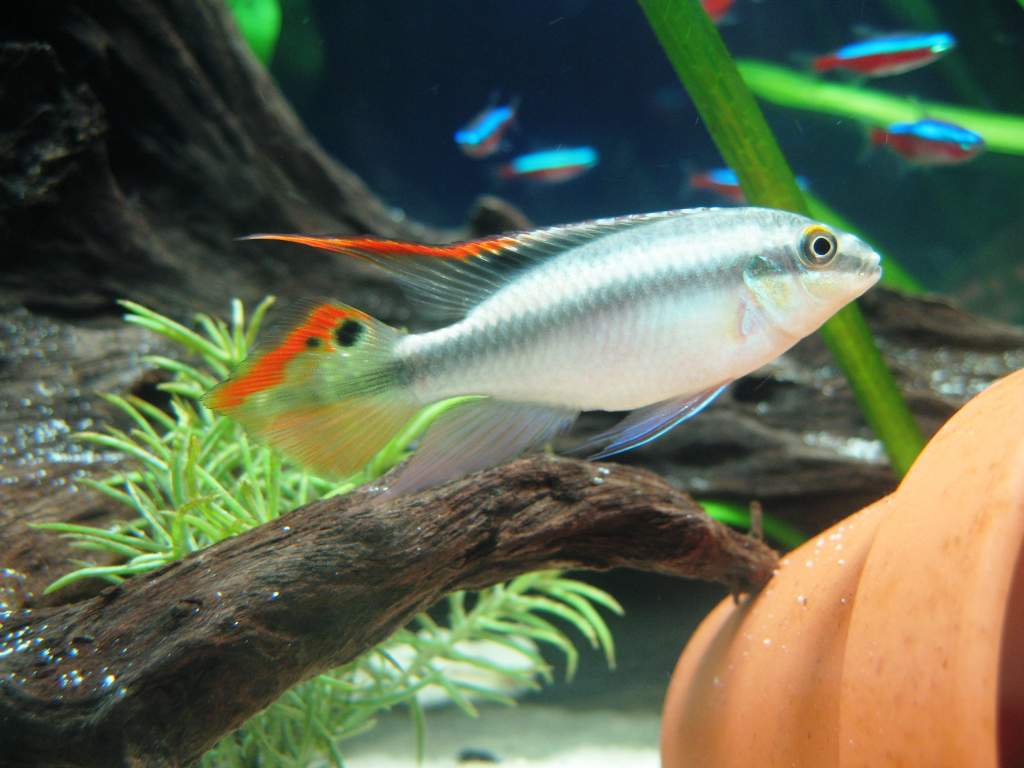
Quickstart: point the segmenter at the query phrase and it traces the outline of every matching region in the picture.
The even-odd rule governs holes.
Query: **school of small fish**
[[[882,78],[910,72],[935,62],[956,49],[956,39],[949,31],[880,33],[864,29],[858,30],[860,38],[827,53],[811,57],[809,65],[813,71],[822,73],[837,72],[852,77]],[[909,164],[919,166],[953,165],[969,161],[984,151],[984,138],[977,133],[951,123],[924,117],[918,120],[883,126],[868,126],[867,133],[869,145],[883,147],[896,154]],[[560,146],[526,152],[500,164],[494,174],[497,179],[551,185],[575,180],[597,166],[600,160],[599,150],[591,146]],[[455,142],[466,156],[476,160],[489,159],[512,148],[506,136],[517,121],[518,100],[499,105],[492,96],[491,103],[454,134]],[[690,172],[687,184],[690,191],[707,192],[732,203],[742,204],[744,199],[734,172],[726,167]],[[732,23],[735,0],[701,0],[702,7],[715,24]],[[657,108],[672,111],[679,110],[686,101],[675,98],[679,88],[658,90],[654,96]],[[801,176],[800,183],[805,189],[810,184]]]
[[[423,406],[457,396],[469,397],[433,423],[387,493],[399,494],[435,485],[499,463],[542,445],[569,428],[582,410],[630,411],[618,425],[579,444],[574,451],[599,459],[642,445],[700,411],[731,382],[782,354],[880,279],[879,256],[860,239],[793,213],[759,208],[700,208],[596,220],[455,244],[434,246],[364,237],[261,234],[250,239],[286,241],[345,254],[387,270],[423,300],[452,312],[455,322],[433,331],[406,334],[359,310],[333,301],[300,305],[258,343],[240,369],[208,393],[204,402],[307,466],[331,477],[359,471]]]
[[[740,204],[746,201],[736,172],[729,168],[721,167],[698,172],[691,173],[688,182],[690,190],[706,191],[711,192],[734,203]],[[808,189],[810,185],[806,177],[797,175],[796,180],[798,187],[804,190]]]

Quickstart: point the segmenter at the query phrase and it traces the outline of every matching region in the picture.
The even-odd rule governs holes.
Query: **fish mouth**
[[[858,271],[858,276],[864,278],[871,278],[873,282],[879,280],[882,274],[881,257],[877,252],[872,252],[864,259],[861,267]]]

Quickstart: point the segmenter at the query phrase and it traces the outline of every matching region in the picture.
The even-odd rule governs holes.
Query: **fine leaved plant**
[[[90,576],[115,583],[159,567],[268,521],[317,498],[344,493],[374,480],[406,457],[412,443],[437,415],[458,401],[447,401],[425,408],[360,473],[335,483],[295,466],[270,447],[250,440],[237,424],[204,408],[199,398],[245,357],[273,300],[261,301],[248,319],[241,302],[233,301],[230,323],[201,313],[195,317],[195,330],[133,302],[125,301],[126,321],[157,333],[180,346],[183,358],[149,355],[145,361],[170,377],[158,387],[170,397],[166,409],[134,396],[107,395],[108,401],[124,416],[125,428],[108,426],[101,432],[84,432],[80,438],[131,458],[132,469],[84,482],[133,511],[133,516],[104,528],[54,522],[37,526],[69,538],[85,555],[76,569],[49,585],[48,592]],[[575,672],[579,653],[565,629],[573,628],[614,665],[613,639],[597,608],[621,614],[621,606],[607,593],[554,570],[520,575],[508,583],[471,593],[455,592],[432,615],[420,614],[411,624],[350,663],[297,686],[216,745],[203,759],[206,766],[304,766],[319,758],[341,767],[340,742],[373,726],[378,714],[402,704],[411,712],[418,753],[422,753],[424,728],[422,697],[438,692],[472,716],[477,700],[512,703],[510,692],[534,688],[553,679],[552,667],[541,651],[546,648],[564,657],[568,677]],[[102,566],[87,558],[92,551],[116,554],[118,563]]]

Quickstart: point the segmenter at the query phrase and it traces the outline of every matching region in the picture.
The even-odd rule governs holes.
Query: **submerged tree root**
[[[220,738],[298,682],[355,658],[452,590],[482,588],[531,570],[547,568],[630,568],[722,582],[734,591],[754,591],[769,578],[777,558],[765,545],[714,522],[686,495],[645,470],[534,456],[447,485],[390,501],[364,491],[307,505],[276,520],[82,602],[62,607],[0,613],[0,752],[7,764],[22,766],[179,766],[195,761]]]

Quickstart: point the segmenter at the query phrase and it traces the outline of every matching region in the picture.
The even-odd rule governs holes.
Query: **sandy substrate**
[[[486,707],[475,721],[454,708],[429,711],[427,715],[426,753],[422,768],[446,768],[484,766],[485,762],[459,762],[459,756],[467,750],[491,755],[505,767],[556,768],[658,768],[659,714],[655,711],[572,710],[548,705],[522,704],[514,708]],[[364,736],[345,743],[344,748],[348,768],[393,768],[415,766],[414,737],[411,723],[404,714],[397,713],[383,719],[375,729]]]

